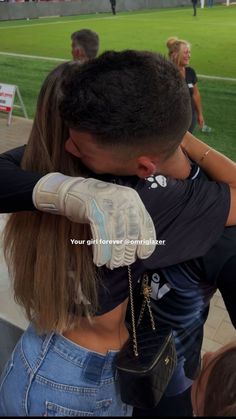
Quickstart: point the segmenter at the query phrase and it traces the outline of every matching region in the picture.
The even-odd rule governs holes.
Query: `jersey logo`
[[[152,290],[150,298],[151,296],[151,298],[156,300],[161,299],[164,295],[170,291],[171,287],[168,283],[165,283],[161,284],[162,281],[159,275],[160,274],[154,273],[151,278],[151,288]]]
[[[165,177],[161,175],[156,175],[158,176],[151,176],[145,179],[151,183],[150,188],[157,188],[158,186],[165,187],[167,186],[167,181],[166,177]]]

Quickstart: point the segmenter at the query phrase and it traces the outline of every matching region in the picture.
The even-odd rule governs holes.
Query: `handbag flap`
[[[119,370],[125,370],[134,373],[145,373],[152,369],[160,362],[168,362],[167,356],[174,357],[173,350],[174,352],[174,343],[171,329],[153,330],[148,327],[140,326],[137,330],[138,356],[134,355],[132,338],[129,339],[118,354],[117,357],[116,365]]]

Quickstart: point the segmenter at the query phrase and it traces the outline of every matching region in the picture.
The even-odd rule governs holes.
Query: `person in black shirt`
[[[233,305],[236,293],[236,283],[235,279],[236,265],[236,226],[226,227],[220,239],[203,257],[184,262],[177,265],[161,269],[154,269],[148,272],[152,292],[151,294],[152,310],[156,318],[156,324],[167,324],[172,327],[175,339],[178,362],[177,366],[163,397],[155,408],[146,410],[134,409],[133,416],[144,416],[148,415],[157,417],[176,416],[192,416],[191,393],[191,386],[199,370],[204,327],[208,315],[210,301],[215,292],[219,288],[233,325],[236,330],[236,310]],[[190,177],[196,181],[207,178],[197,165],[193,163]],[[135,292],[139,293],[139,287]]]
[[[204,125],[204,120],[202,107],[201,98],[199,90],[197,86],[197,77],[194,69],[189,66],[189,61],[191,54],[191,49],[190,45],[187,41],[183,40],[179,40],[178,38],[172,37],[167,40],[167,47],[169,51],[169,56],[171,61],[175,63],[179,69],[181,74],[184,78],[188,86],[191,99],[192,111],[192,119],[191,124],[189,128],[189,132],[193,132],[197,122],[199,126],[202,129]]]

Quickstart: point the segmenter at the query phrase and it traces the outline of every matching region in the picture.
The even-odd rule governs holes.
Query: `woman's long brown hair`
[[[9,270],[14,281],[15,300],[24,307],[29,320],[33,320],[40,332],[54,331],[60,333],[67,329],[76,325],[81,315],[92,316],[97,308],[96,272],[92,259],[92,250],[90,245],[72,245],[70,239],[86,240],[91,238],[89,225],[72,223],[66,217],[34,211],[11,214],[6,226],[4,236],[4,251]],[[26,170],[45,174],[58,171],[67,175],[76,176],[81,176],[80,162],[65,151],[65,142],[68,137],[68,129],[60,118],[59,107],[61,91],[60,87],[67,69],[72,65],[80,65],[77,63],[63,63],[51,72],[44,82],[38,98],[37,109],[32,129],[24,155],[21,167]]]

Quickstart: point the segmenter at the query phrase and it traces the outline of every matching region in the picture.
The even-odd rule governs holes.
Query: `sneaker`
[[[205,124],[204,124],[201,130],[202,132],[209,133],[212,131],[212,128],[208,126]]]

